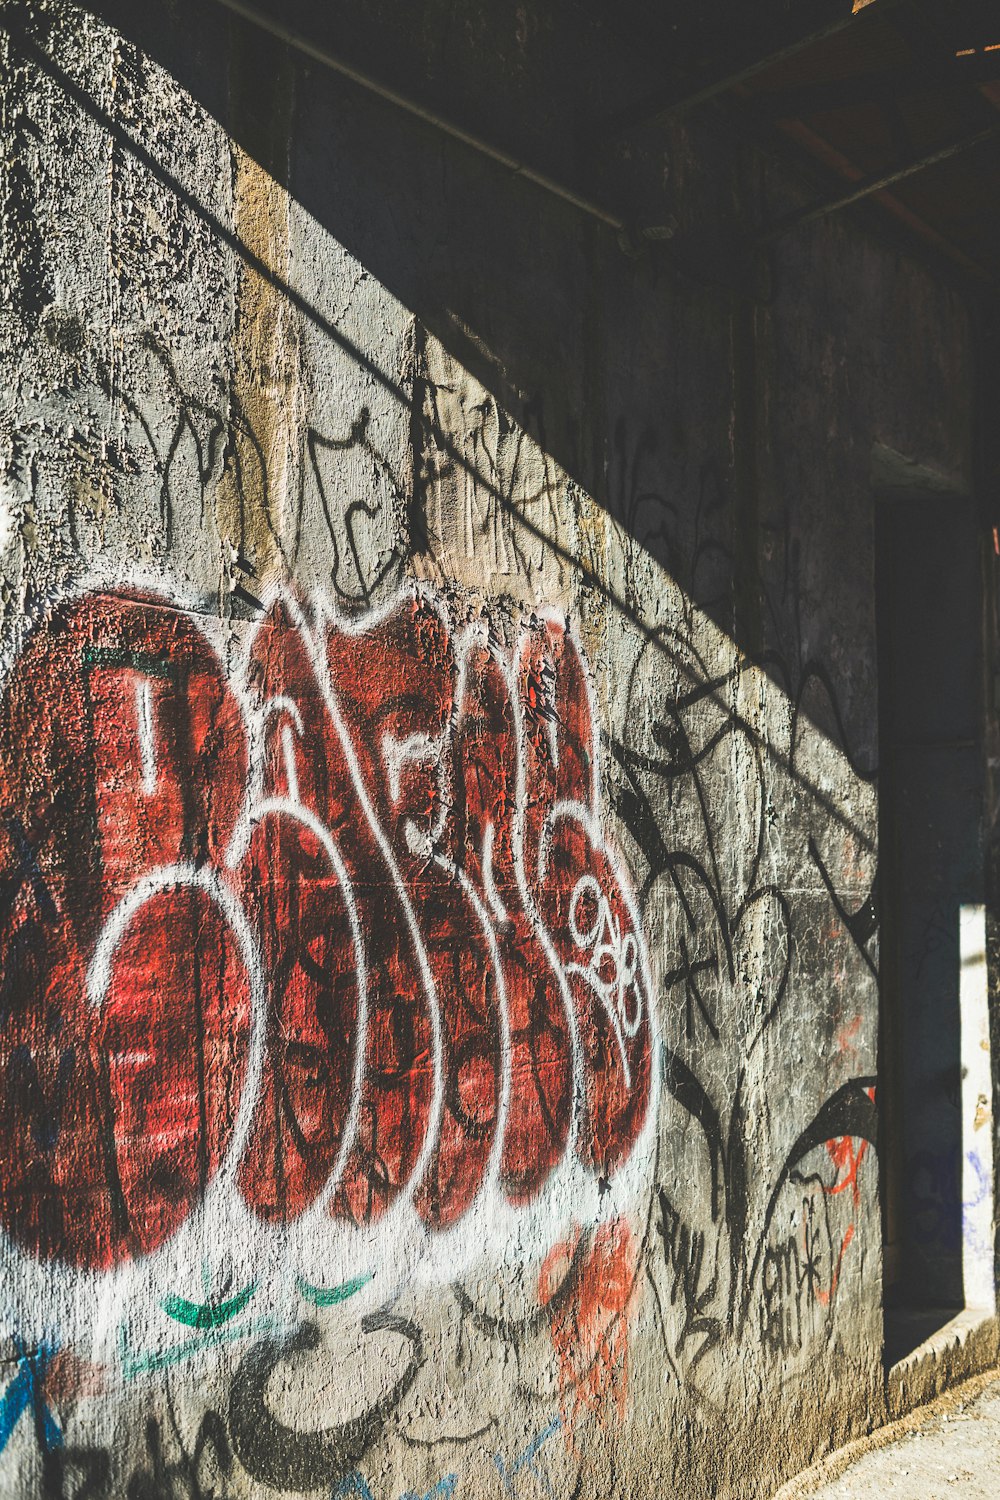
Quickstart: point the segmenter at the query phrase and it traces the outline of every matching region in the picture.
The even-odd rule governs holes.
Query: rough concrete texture
[[[8,4],[0,6],[3,103],[0,394],[1,900],[0,1493],[12,1496],[549,1496],[759,1497],[882,1413],[880,1237],[875,1136],[877,964],[872,451],[890,452],[968,488],[971,341],[960,301],[915,264],[840,221],[804,229],[747,274],[745,227],[803,197],[715,116],[643,135],[586,165],[591,182],[680,223],[677,248],[631,260],[604,229],[259,36],[212,5]],[[578,127],[656,79],[646,38],[608,39],[599,10],[427,3],[290,8],[384,76],[568,173],[577,170]]]
[[[793,1496],[815,1496],[817,1500],[857,1500],[874,1495],[904,1500],[987,1500],[996,1494],[1000,1483],[1000,1388],[995,1375],[969,1382],[904,1422],[884,1430],[875,1444],[858,1444],[783,1490],[777,1500],[793,1500]],[[831,1467],[840,1471],[834,1479],[828,1471]]]

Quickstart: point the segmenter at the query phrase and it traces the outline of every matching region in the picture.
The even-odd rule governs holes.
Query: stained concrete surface
[[[807,201],[813,189],[755,152],[722,111],[671,124],[608,152],[608,197],[683,219],[677,246],[624,256],[613,236],[197,0],[163,6],[0,0],[0,1498],[184,1494],[766,1500],[779,1480],[883,1416],[881,1216],[876,1105],[879,840],[875,489],[903,490],[900,527],[914,529],[914,475],[931,475],[953,524],[975,456],[969,435],[977,330],[938,275],[839,215],[776,243],[768,295],[750,299],[740,248],[760,224]],[[532,985],[532,1060],[492,1000],[522,984],[519,952],[501,969],[514,901],[495,885],[465,909],[452,951],[480,951],[482,987],[445,959],[454,900],[415,860],[401,805],[374,828],[379,749],[435,836],[485,850],[456,820],[473,804],[457,774],[445,691],[375,675],[346,642],[391,665],[381,631],[396,595],[437,601],[420,634],[452,683],[448,642],[484,640],[501,703],[521,636],[545,644],[558,611],[593,672],[593,732],[570,757],[582,774],[600,756],[606,801],[598,818],[593,781],[576,800],[615,851],[653,963],[649,1067],[629,1068],[644,1124],[619,1172],[583,1162],[550,1109],[530,1158],[540,1162],[546,1133],[566,1159],[539,1193],[480,1193],[482,1149],[572,1056],[557,1105],[595,1097],[582,1047],[564,1045],[570,980],[554,969],[555,939],[532,938],[551,1024]],[[369,70],[570,179],[586,125],[661,83],[648,33],[618,45],[590,28],[614,8],[510,0],[269,0]],[[215,817],[258,797],[244,776],[243,667],[252,638],[267,648],[252,738],[269,755],[263,724],[277,700],[324,727],[332,699],[316,640],[254,630],[279,583],[313,619],[341,620],[347,689],[363,683],[374,712],[426,715],[332,737],[334,760],[293,740],[266,803],[296,793],[369,902],[356,939],[306,916],[335,889],[253,851],[237,897],[213,853],[237,847]],[[920,1184],[925,1259],[957,1243],[964,1202],[954,1151],[900,1137],[900,1168]],[[183,861],[241,934],[234,991],[229,943],[212,919],[158,918],[156,942],[124,932],[135,895],[158,899]],[[453,1120],[457,1183],[469,1190],[446,1236],[416,1211],[442,1121]],[[922,570],[907,679],[926,697],[942,591]],[[363,1053],[350,1001],[364,944],[386,993]],[[518,725],[521,708],[462,712],[499,766],[521,766],[488,724]],[[90,962],[124,940],[112,1006],[87,1004]],[[474,1047],[423,1020],[462,1015],[474,991],[492,1019]],[[958,903],[982,903],[973,884],[920,936],[959,962]],[[318,1195],[339,1190],[341,1141],[355,1135],[358,1196],[331,1217]],[[911,806],[927,808],[938,725],[906,721],[923,758]],[[958,1054],[933,1056],[935,1120],[961,1096]],[[191,823],[148,851],[152,786]],[[243,993],[283,1005],[288,955],[311,956],[288,983],[288,1007],[245,1027]],[[916,539],[889,537],[896,576],[912,588]],[[351,1055],[363,1060],[345,1086],[350,1115],[321,1102]],[[89,1059],[106,1059],[111,1093],[96,1112]],[[564,891],[569,912],[597,877],[582,869]],[[358,778],[342,813],[334,766]]]
[[[959,1392],[949,1401],[938,1403],[910,1419],[918,1423],[891,1443],[861,1456],[836,1479],[818,1488],[801,1488],[799,1494],[809,1493],[824,1500],[865,1500],[875,1496],[904,1500],[934,1500],[957,1497],[967,1500],[991,1500],[1000,1493],[1000,1374],[982,1388],[977,1381],[964,1399]]]

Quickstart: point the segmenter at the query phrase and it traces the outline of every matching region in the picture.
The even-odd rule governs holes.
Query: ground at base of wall
[[[921,1409],[834,1454],[781,1489],[774,1500],[798,1500],[806,1495],[821,1500],[867,1500],[874,1496],[900,1500],[993,1500],[1000,1492],[1000,1371],[992,1370],[963,1384]]]

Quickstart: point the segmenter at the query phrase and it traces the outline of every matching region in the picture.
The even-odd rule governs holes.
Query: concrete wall
[[[877,749],[872,452],[876,444],[968,485],[971,339],[959,299],[914,263],[838,219],[789,236],[762,267],[746,257],[746,228],[802,196],[718,116],[585,148],[582,128],[654,82],[669,39],[591,5],[372,4],[283,9],[387,79],[647,217],[678,219],[677,242],[632,260],[602,228],[205,4],[86,10],[62,3],[0,5],[2,112],[2,830],[0,1491],[8,1495],[179,1496],[763,1496],[816,1453],[878,1418],[882,1403],[880,1230],[875,1146]]]

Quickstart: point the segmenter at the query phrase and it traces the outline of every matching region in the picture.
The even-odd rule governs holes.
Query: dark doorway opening
[[[989,1191],[992,1216],[992,1173],[980,1189],[970,1136],[975,1108],[968,1095],[981,1070],[975,1057],[969,1065],[970,1039],[985,1022],[985,919],[983,910],[980,572],[975,511],[968,495],[902,485],[885,487],[876,502],[876,607],[879,661],[879,824],[881,897],[879,1115],[884,1254],[885,1360],[891,1367],[984,1293],[976,1269],[977,1196]]]

